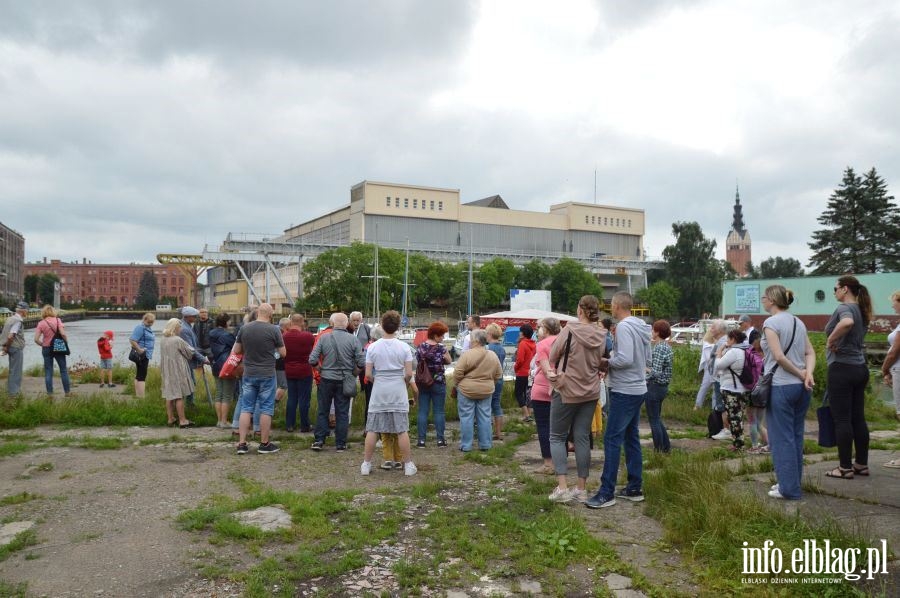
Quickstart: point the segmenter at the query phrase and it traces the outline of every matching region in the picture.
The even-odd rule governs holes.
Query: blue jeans
[[[42,347],[42,353],[44,360],[45,388],[48,394],[53,394],[53,363],[54,359],[59,366],[62,384],[66,394],[70,393],[70,382],[66,364],[66,355],[53,355],[52,347]]]
[[[504,415],[501,404],[501,401],[504,384],[502,377],[500,380],[495,383],[495,388],[490,400],[492,417],[501,417]]]
[[[457,405],[460,424],[460,449],[466,453],[472,449],[474,433],[474,426],[477,420],[479,449],[486,450],[492,448],[492,435],[490,399],[486,398],[478,400],[469,399],[458,389]]]
[[[275,376],[267,377],[248,377],[244,376],[243,380],[240,404],[240,414],[247,413],[255,414],[257,412],[270,416],[274,415],[274,411],[276,384],[276,380]]]
[[[309,417],[309,412],[311,401],[311,393],[313,380],[312,376],[301,378],[287,378],[287,390],[288,396],[286,405],[285,424],[287,429],[294,429],[296,421],[296,415],[299,406],[300,420],[300,426],[302,430],[307,431],[311,429],[311,423]]]
[[[436,382],[429,388],[420,388],[419,403],[417,415],[417,435],[419,441],[425,441],[426,435],[429,411],[433,410],[433,418],[435,429],[437,439],[441,441],[445,440],[445,411],[446,385],[441,383]]]
[[[668,391],[668,385],[664,385],[653,382],[647,382],[648,391],[646,397],[646,408],[655,451],[669,453],[671,448],[670,440],[665,427],[661,419],[661,409],[663,401],[667,395]]]
[[[10,397],[20,394],[23,375],[24,353],[23,349],[10,346],[8,351],[9,365],[7,385],[7,392]]]
[[[329,426],[328,417],[333,402],[335,407],[335,440],[336,446],[346,446],[349,426],[349,410],[351,397],[343,395],[343,380],[333,380],[321,378],[317,395],[318,409],[316,426],[314,435],[317,442],[323,442],[329,434]]]
[[[780,493],[785,499],[800,499],[802,495],[801,484],[803,461],[803,439],[806,413],[810,403],[810,393],[801,383],[788,385],[772,386],[771,397],[766,412],[768,426],[769,444]]]
[[[601,476],[601,486],[598,494],[607,500],[614,497],[621,452],[624,444],[626,468],[628,475],[625,491],[640,491],[642,487],[642,453],[638,430],[641,408],[646,394],[632,395],[609,391],[609,415],[604,436],[604,464]]]
[[[551,453],[549,437],[550,433],[550,413],[551,403],[547,401],[542,401],[532,400],[532,406],[542,459],[551,459]]]

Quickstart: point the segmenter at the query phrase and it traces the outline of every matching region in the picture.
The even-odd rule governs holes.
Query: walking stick
[[[206,370],[205,369],[205,364],[202,367],[202,376],[206,390],[209,404],[211,408],[215,409],[213,398],[211,394],[210,389],[207,378],[205,374]]]

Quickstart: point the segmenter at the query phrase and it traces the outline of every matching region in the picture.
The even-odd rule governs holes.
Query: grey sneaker
[[[586,489],[571,489],[571,499],[576,501],[580,503],[584,503],[587,501],[588,497]]]
[[[247,453],[250,451],[246,442],[243,443],[238,443],[236,451],[238,455],[242,455]]]
[[[556,487],[553,491],[548,497],[551,502],[558,503],[566,503],[572,500],[572,495],[571,491],[567,489],[563,489]]]

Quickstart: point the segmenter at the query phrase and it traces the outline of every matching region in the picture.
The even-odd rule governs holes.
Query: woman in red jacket
[[[515,376],[515,395],[518,405],[522,409],[523,421],[528,422],[534,421],[532,420],[527,402],[527,393],[529,373],[532,360],[536,352],[536,346],[532,337],[534,332],[532,326],[528,324],[525,324],[520,327],[520,336],[516,353],[514,366]]]

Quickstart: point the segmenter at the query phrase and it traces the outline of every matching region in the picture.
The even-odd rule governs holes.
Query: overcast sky
[[[798,0],[590,2],[415,0],[376,1],[38,1],[0,0],[0,221],[26,235],[26,260],[87,258],[99,262],[153,262],[157,253],[201,253],[205,243],[215,247],[228,232],[273,233],[348,203],[350,187],[365,179],[461,189],[463,202],[500,193],[511,208],[546,212],[550,204],[567,201],[593,202],[595,168],[598,203],[645,209],[647,219],[646,249],[654,257],[670,242],[672,221],[698,221],[723,256],[738,181],[755,263],[776,255],[808,261],[810,233],[847,165],[862,173],[875,166],[895,196],[900,184],[900,35],[900,3],[893,1]]]

